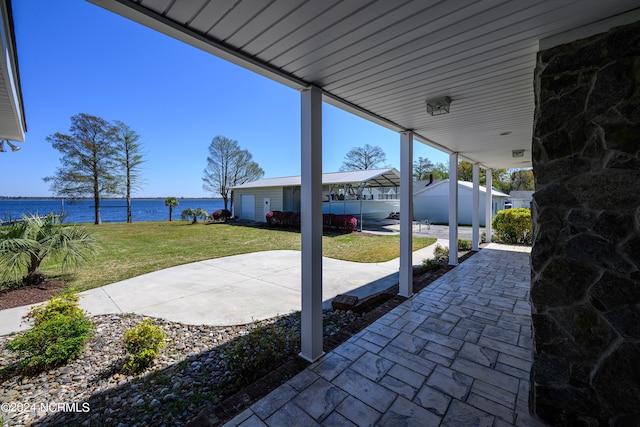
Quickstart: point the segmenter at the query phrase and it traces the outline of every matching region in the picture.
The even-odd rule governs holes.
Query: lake
[[[52,212],[56,214],[64,213],[63,223],[85,222],[94,223],[94,201],[86,199],[73,200],[49,199],[0,199],[0,220],[7,221],[21,218],[22,214],[35,214],[46,215]],[[132,218],[133,222],[156,221],[169,220],[169,208],[164,205],[164,199],[132,199]],[[126,200],[122,199],[102,199],[101,204],[101,218],[103,222],[126,222],[127,217]],[[177,199],[179,204],[173,210],[173,220],[179,219],[182,211],[189,208],[202,208],[211,213],[216,210],[223,208],[223,201],[214,199]]]

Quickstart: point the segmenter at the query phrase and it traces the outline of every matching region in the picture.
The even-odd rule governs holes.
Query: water
[[[94,201],[86,199],[79,200],[41,199],[0,199],[0,220],[20,219],[23,214],[34,214],[45,215],[53,212],[59,215],[64,208],[64,223],[70,223],[95,222],[94,209]],[[169,220],[169,208],[164,205],[164,199],[132,199],[132,218],[133,222],[156,221]],[[101,218],[103,222],[126,222],[127,218],[126,200],[122,199],[101,200]],[[211,213],[216,210],[223,208],[223,201],[212,199],[177,199],[179,204],[173,210],[173,220],[179,219],[182,211],[189,208],[202,208]]]

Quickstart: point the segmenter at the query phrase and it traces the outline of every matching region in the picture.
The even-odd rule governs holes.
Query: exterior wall
[[[266,222],[266,213],[264,206],[264,198],[270,198],[270,204],[271,210],[283,210],[283,189],[280,187],[265,187],[263,188],[239,189],[234,190],[234,205],[235,215],[238,219],[243,217],[242,212],[242,195],[255,195],[255,216],[254,221],[262,222]]]
[[[539,52],[535,81],[536,109],[533,145],[533,161],[536,190],[533,203],[534,231],[531,297],[535,355],[532,373],[531,406],[539,417],[553,425],[640,425],[640,22],[588,38]]]
[[[414,196],[414,220],[423,220],[428,219],[431,223],[448,224],[449,220],[449,194],[447,185],[441,185],[420,195]],[[472,191],[463,186],[459,186],[458,201],[458,211],[459,209],[458,221],[459,225],[472,225],[472,212],[473,208]],[[493,196],[493,202],[494,206],[492,212],[494,217],[498,210],[503,210],[506,197],[497,197]],[[484,212],[485,200],[485,192],[480,192],[480,200],[481,212]],[[485,214],[480,214],[480,226],[485,226],[486,221]]]

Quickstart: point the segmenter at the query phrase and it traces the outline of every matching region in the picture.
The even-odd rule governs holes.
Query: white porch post
[[[457,175],[458,153],[451,153],[449,156],[449,265],[457,265],[458,263],[457,247],[458,237],[458,180]]]
[[[486,169],[486,181],[485,204],[485,242],[489,243],[491,242],[492,228],[492,173],[492,169]]]
[[[407,297],[412,295],[413,268],[412,265],[412,240],[413,218],[413,182],[412,178],[413,160],[413,132],[403,132],[401,135],[401,142],[400,147],[401,151],[400,168],[401,175],[400,186],[400,260],[399,283],[399,295]]]
[[[301,351],[299,356],[308,361],[313,362],[323,355],[322,281],[322,122],[322,93],[320,89],[313,86],[301,91],[301,223],[302,283],[301,288],[302,300],[301,323]]]
[[[473,164],[473,192],[472,196],[473,200],[472,205],[472,251],[479,251],[479,208],[480,210],[479,201],[479,164]]]

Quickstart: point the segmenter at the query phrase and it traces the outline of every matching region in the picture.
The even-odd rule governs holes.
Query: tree
[[[503,192],[508,193],[509,191],[509,176],[506,169],[492,169],[492,186]],[[473,165],[469,162],[463,160],[458,163],[458,180],[472,182],[473,180]],[[481,172],[479,181],[480,185],[486,185],[486,173]]]
[[[257,163],[252,160],[252,155],[246,150],[242,150],[239,146],[237,141],[221,136],[215,136],[209,146],[209,155],[207,158],[207,166],[204,171],[203,176],[203,190],[222,196],[224,204],[224,209],[231,211],[233,206],[233,200],[229,206],[231,190],[234,186],[240,185],[260,179],[264,176],[264,172]]]
[[[413,177],[416,181],[429,179],[430,174],[431,174],[434,167],[433,163],[427,158],[419,157],[417,161],[414,161],[413,170]]]
[[[366,143],[363,147],[354,147],[347,153],[340,169],[343,171],[363,170],[374,169],[384,165],[386,161],[386,155],[380,146],[372,146]]]
[[[140,165],[144,162],[139,141],[140,137],[137,133],[124,123],[120,121],[115,121],[112,131],[115,141],[117,152],[115,159],[125,173],[125,189],[127,204],[127,223],[132,223],[131,204],[131,194],[132,190],[138,189],[142,186],[143,182],[139,173]]]
[[[63,268],[73,265],[87,259],[95,253],[97,247],[93,236],[81,226],[56,224],[54,215],[43,217],[35,215],[23,215],[22,221],[15,223],[11,226],[0,229],[0,263],[3,273],[2,278],[5,280],[12,276],[17,279],[20,274],[26,273],[22,280],[25,285],[38,284],[44,282],[44,276],[40,270],[40,266],[45,258],[50,257],[61,261]]]
[[[533,170],[529,169],[524,169],[522,170],[512,170],[511,173],[510,191],[531,191],[535,189]]]
[[[193,224],[197,223],[197,218],[205,219],[209,216],[208,212],[204,209],[202,208],[192,209],[194,208],[189,208],[182,211],[181,216],[182,219],[186,219],[193,218],[192,223]]]
[[[172,214],[173,208],[177,207],[179,203],[175,197],[166,197],[164,201],[165,206],[169,206],[169,220],[171,223],[172,219]]]
[[[441,180],[448,179],[449,177],[449,169],[447,164],[443,163],[437,163],[433,168],[432,172],[434,175],[434,179]]]
[[[92,195],[94,203],[95,224],[101,224],[100,209],[100,203],[102,195],[113,195],[118,193],[120,178],[117,174],[118,166],[115,160],[116,149],[111,125],[101,118],[81,113],[71,117],[70,135],[58,133],[49,136],[45,139],[51,143],[53,147],[62,153],[61,164],[54,176],[43,178],[47,182],[51,182],[51,190],[59,196],[76,197]]]

